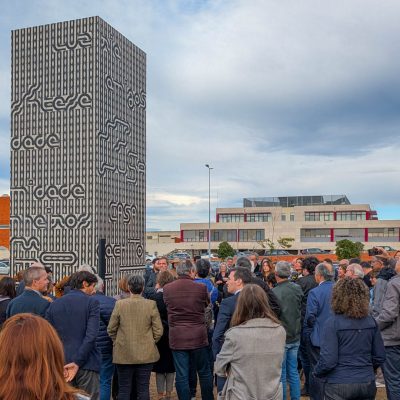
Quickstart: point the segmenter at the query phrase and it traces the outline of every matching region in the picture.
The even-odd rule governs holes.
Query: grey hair
[[[236,260],[236,267],[240,267],[249,269],[251,272],[252,265],[251,261],[246,257],[242,256]]]
[[[25,286],[30,287],[32,286],[34,280],[36,280],[40,279],[44,272],[47,276],[47,274],[43,268],[39,267],[29,267],[25,272],[23,278],[25,285]]]
[[[82,264],[78,269],[77,271],[86,271],[96,275],[97,273],[96,269],[93,267],[87,264]]]
[[[95,290],[97,291],[104,292],[104,282],[102,278],[100,276],[96,275],[97,279],[97,282],[95,286]]]
[[[279,277],[283,279],[289,278],[291,274],[291,265],[289,262],[283,261],[278,261],[275,267],[275,274]]]
[[[324,263],[321,263],[317,265],[315,269],[315,275],[318,274],[318,275],[323,277],[324,281],[328,281],[332,279],[333,275],[333,271]]]
[[[347,271],[350,267],[351,268],[353,269],[353,274],[357,276],[359,278],[364,278],[364,272],[361,266],[361,265],[354,263],[352,264],[351,264],[347,267]]]
[[[189,275],[194,269],[195,271],[195,267],[190,260],[183,260],[185,261],[181,261],[176,268],[177,275],[181,276],[185,275]]]

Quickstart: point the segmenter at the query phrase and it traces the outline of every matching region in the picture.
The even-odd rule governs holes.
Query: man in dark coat
[[[209,364],[208,340],[205,319],[205,309],[209,303],[209,297],[206,286],[194,282],[195,270],[190,260],[185,260],[177,268],[178,279],[168,284],[164,288],[164,300],[167,307],[169,327],[169,341],[173,356],[176,373],[176,388],[179,399],[190,399],[189,371],[189,367],[191,360],[193,361],[198,373],[203,400],[209,400],[214,399],[213,390],[213,380]]]
[[[323,385],[318,378],[313,377],[314,370],[319,358],[321,343],[322,330],[327,319],[332,315],[331,300],[332,291],[334,284],[334,272],[324,263],[319,263],[315,270],[315,278],[318,286],[311,290],[308,295],[306,312],[303,324],[303,329],[302,333],[305,337],[310,364],[309,389],[310,399],[315,400],[323,398]]]
[[[98,400],[100,388],[99,381],[99,375],[101,360],[101,355],[96,345],[99,329],[100,309],[99,302],[92,295],[95,291],[95,286],[97,282],[97,277],[93,274],[87,271],[80,271],[75,273],[71,276],[70,283],[71,289],[68,293],[51,304],[46,314],[46,318],[53,326],[59,335],[64,347],[64,352],[66,364],[64,368],[68,373],[67,381],[77,388],[81,389],[90,394],[92,400]]]
[[[49,281],[48,276],[44,268],[32,267],[25,271],[24,278],[25,289],[23,290],[22,294],[12,300],[8,305],[6,312],[6,317],[8,318],[19,313],[32,313],[44,317],[47,309],[51,305],[49,301],[43,298],[42,293],[46,290]]]
[[[300,379],[297,367],[297,354],[300,343],[301,323],[301,308],[303,297],[303,293],[299,285],[289,281],[291,273],[291,264],[285,261],[281,261],[276,264],[275,271],[275,276],[278,284],[272,289],[278,298],[281,306],[281,322],[286,331],[286,340],[284,360],[282,364],[282,373],[281,378],[283,389],[283,400],[286,400],[286,384],[288,381],[290,388],[290,399],[300,399]]]
[[[112,361],[112,354],[113,346],[112,341],[107,332],[107,329],[110,318],[116,302],[115,299],[104,294],[104,284],[102,279],[98,277],[98,281],[96,287],[96,294],[92,297],[97,300],[98,300],[100,308],[100,323],[98,335],[96,343],[101,355],[100,382],[100,400],[109,400],[111,396],[111,385],[115,367]]]
[[[307,299],[310,291],[318,286],[314,274],[316,266],[319,264],[319,260],[315,256],[310,256],[305,258],[302,262],[302,270],[303,276],[294,282],[301,287],[304,295],[301,313],[302,318],[301,323],[303,328],[303,322],[306,311]],[[304,386],[301,391],[302,396],[309,396],[309,381],[311,366],[308,354],[307,345],[305,338],[305,335],[301,334],[300,344],[298,352],[298,357],[301,363],[302,368],[304,373]]]
[[[224,340],[225,333],[229,328],[232,316],[235,310],[240,291],[242,290],[245,284],[249,284],[252,280],[252,276],[249,269],[241,267],[231,269],[226,286],[229,292],[232,296],[225,298],[221,303],[217,321],[214,330],[212,340],[212,345],[214,360],[221,350]],[[217,376],[217,386],[218,392],[221,392],[227,378]]]

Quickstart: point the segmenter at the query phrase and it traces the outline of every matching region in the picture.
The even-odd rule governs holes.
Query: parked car
[[[220,262],[216,261],[212,261],[210,262],[211,266],[211,275],[215,277],[219,272],[219,270]]]
[[[287,251],[282,249],[275,249],[271,250],[265,250],[264,252],[264,256],[278,256],[285,255],[289,255],[291,254]]]
[[[184,260],[189,259],[191,258],[189,254],[185,252],[174,252],[176,253],[171,253],[168,257],[169,260],[178,259]]]
[[[145,261],[148,262],[152,262],[156,257],[156,256],[152,254],[147,254],[146,252]]]
[[[244,251],[240,251],[236,252],[237,257],[247,257],[254,254],[255,252],[256,251],[246,250]]]
[[[10,270],[9,261],[3,260],[1,261],[0,262],[0,275],[8,275],[10,274]]]
[[[209,254],[207,253],[203,254],[201,256],[202,259],[209,259],[218,258],[218,254],[212,253]]]
[[[327,254],[331,252],[328,250],[323,250],[319,248],[308,248],[300,250],[301,254],[307,255],[314,254]]]

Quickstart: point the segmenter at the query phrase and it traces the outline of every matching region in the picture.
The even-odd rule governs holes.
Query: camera
[[[373,249],[368,250],[368,255],[370,256],[374,256],[379,255],[383,252],[375,247],[371,248]]]

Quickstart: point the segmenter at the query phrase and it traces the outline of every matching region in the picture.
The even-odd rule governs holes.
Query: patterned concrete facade
[[[118,278],[125,272],[133,270],[144,263],[146,110],[146,54],[100,18],[93,17],[12,31],[11,182],[11,253],[13,273],[28,266],[34,259],[52,267],[57,278],[70,274],[83,262],[97,267],[99,240],[106,239],[106,285],[109,292],[113,292]]]

